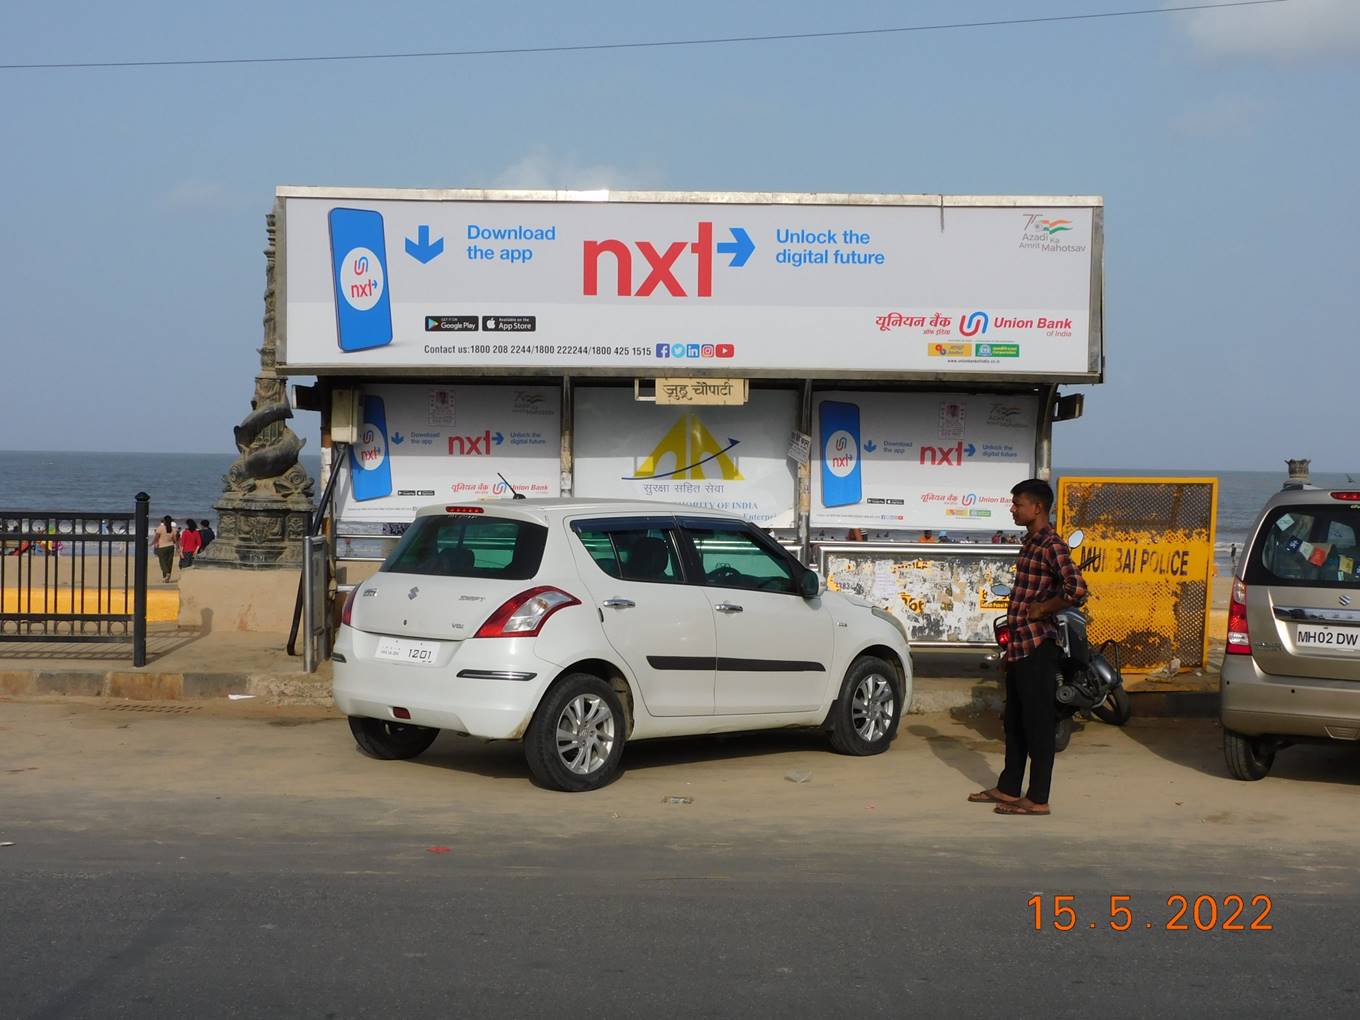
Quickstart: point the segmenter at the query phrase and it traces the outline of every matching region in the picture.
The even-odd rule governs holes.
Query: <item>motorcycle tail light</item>
[[[1009,627],[1003,627],[998,630],[996,637],[998,644],[1003,649],[1007,647],[1010,643],[1011,635]]]
[[[1251,654],[1251,649],[1247,615],[1247,587],[1243,581],[1234,578],[1228,615],[1228,629],[1225,649],[1227,654]]]

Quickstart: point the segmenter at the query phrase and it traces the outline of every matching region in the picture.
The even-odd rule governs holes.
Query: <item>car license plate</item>
[[[1295,628],[1294,640],[1296,648],[1300,651],[1316,651],[1331,654],[1360,656],[1360,628],[1333,627],[1298,624]]]
[[[410,664],[430,666],[435,664],[440,646],[438,642],[420,641],[387,637],[379,638],[375,654],[376,658]]]

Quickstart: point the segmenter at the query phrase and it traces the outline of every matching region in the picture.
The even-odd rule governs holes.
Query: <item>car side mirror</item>
[[[805,570],[800,576],[798,583],[799,594],[806,599],[814,598],[821,594],[822,584],[819,576],[814,570]]]

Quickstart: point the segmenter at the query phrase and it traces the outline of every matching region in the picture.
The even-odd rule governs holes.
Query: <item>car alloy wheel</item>
[[[558,754],[563,764],[572,772],[579,775],[590,775],[602,767],[608,760],[615,742],[615,718],[610,706],[601,698],[592,694],[580,694],[567,703],[557,721],[556,736]]]
[[[852,722],[859,737],[869,743],[876,742],[887,734],[894,717],[895,704],[893,687],[887,679],[876,673],[871,673],[860,681],[855,691],[851,708]]]

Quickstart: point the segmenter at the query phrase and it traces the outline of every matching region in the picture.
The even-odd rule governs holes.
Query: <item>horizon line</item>
[[[1278,470],[1287,475],[1287,468],[1279,469],[1272,467],[1239,467],[1217,468],[1136,465],[1126,466],[1065,465],[1061,467],[1054,466],[1054,472],[1069,471],[1079,468],[1084,470],[1169,472],[1239,472],[1266,473]],[[0,448],[0,453],[73,455],[78,454],[109,454],[129,456],[236,456],[227,451],[207,451],[203,450],[185,451],[107,450],[49,450]],[[1315,469],[1317,473],[1350,475],[1360,473],[1360,467],[1353,471],[1341,469]],[[319,456],[319,449],[314,451],[300,451],[299,456]]]

